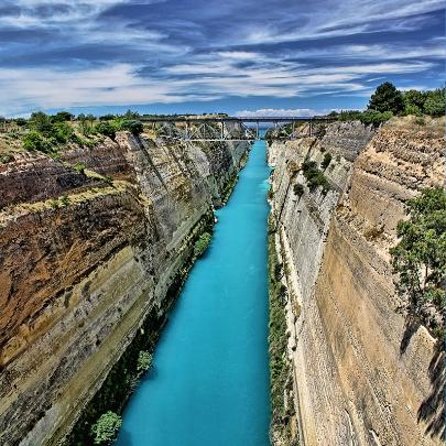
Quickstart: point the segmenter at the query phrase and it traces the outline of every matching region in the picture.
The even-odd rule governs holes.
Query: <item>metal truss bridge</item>
[[[193,142],[208,141],[253,141],[261,139],[261,129],[272,127],[280,132],[280,139],[295,139],[304,137],[313,136],[321,124],[333,121],[331,118],[315,117],[221,117],[196,116],[198,117],[142,117],[141,119],[146,129],[156,132],[157,136],[163,138],[189,141]]]

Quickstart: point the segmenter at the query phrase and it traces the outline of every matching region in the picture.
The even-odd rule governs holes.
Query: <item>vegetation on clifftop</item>
[[[393,116],[401,116],[414,115],[420,117],[424,115],[435,117],[439,117],[444,116],[446,108],[446,90],[445,88],[428,91],[421,91],[412,89],[404,92],[399,90],[390,82],[385,82],[377,87],[376,91],[372,95],[368,104],[367,110],[363,111],[355,110],[350,110],[338,112],[332,112],[327,116],[342,121],[347,121],[358,120],[367,125],[371,124],[377,126],[388,120]]]
[[[100,118],[90,115],[81,114],[76,117],[68,112],[60,112],[54,115],[49,115],[42,112],[32,113],[30,119],[17,119],[7,120],[0,118],[0,129],[2,138],[14,142],[15,149],[41,152],[53,156],[73,144],[90,147],[101,141],[105,136],[114,139],[117,131],[128,131],[134,135],[138,135],[143,132],[143,125],[137,113],[129,111],[122,115],[112,115]]]

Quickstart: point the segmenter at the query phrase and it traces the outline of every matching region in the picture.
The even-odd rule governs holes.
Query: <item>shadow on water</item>
[[[120,436],[120,443],[124,446],[138,446],[133,442],[132,437],[130,432],[123,428],[122,427],[119,434]]]
[[[445,370],[446,360],[444,341],[438,340],[434,356],[430,363],[428,371],[432,386],[430,395],[423,401],[418,410],[418,421],[423,421],[427,423],[426,434],[439,437],[443,440],[446,440],[445,420],[446,420],[445,398],[446,374]]]

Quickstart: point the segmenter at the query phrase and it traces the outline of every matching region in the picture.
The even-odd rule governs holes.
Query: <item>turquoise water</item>
[[[256,141],[247,164],[240,174],[240,179],[227,206],[217,211],[218,221],[210,248],[194,266],[156,349],[153,368],[143,380],[130,401],[124,414],[123,425],[117,444],[123,446],[269,446],[268,432],[270,413],[267,331],[268,319],[267,275],[267,218],[269,210],[267,200],[269,168],[266,163],[265,141]]]

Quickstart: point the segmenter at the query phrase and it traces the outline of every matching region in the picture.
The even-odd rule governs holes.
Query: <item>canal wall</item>
[[[125,351],[124,370],[134,363],[134,350],[150,347],[164,322],[168,308],[182,283],[193,260],[194,243],[203,231],[210,231],[214,220],[213,207],[223,205],[249,147],[247,143],[208,143],[162,142],[121,132],[113,141],[109,139],[91,148],[75,146],[55,160],[44,154],[16,153],[13,160],[0,165],[0,188],[2,192],[0,206],[0,445],[51,445],[61,443],[111,372],[115,373]],[[87,434],[90,426],[82,425]]]
[[[404,217],[404,200],[416,195],[421,188],[443,184],[444,145],[443,120],[432,120],[417,124],[412,117],[392,120],[377,130],[355,123],[333,123],[320,128],[317,136],[284,142],[272,139],[269,148],[269,162],[273,165],[271,227],[283,290],[283,307],[287,320],[288,348],[284,358],[289,364],[292,385],[284,389],[285,401],[294,401],[294,407],[286,409],[284,417],[272,421],[273,444],[332,445],[442,445],[443,424],[444,356],[441,350],[441,341],[434,338],[424,325],[411,326],[401,309],[403,303],[396,293],[391,270],[389,248],[396,243],[395,224]],[[326,178],[318,185],[312,185],[308,166],[317,168]]]

